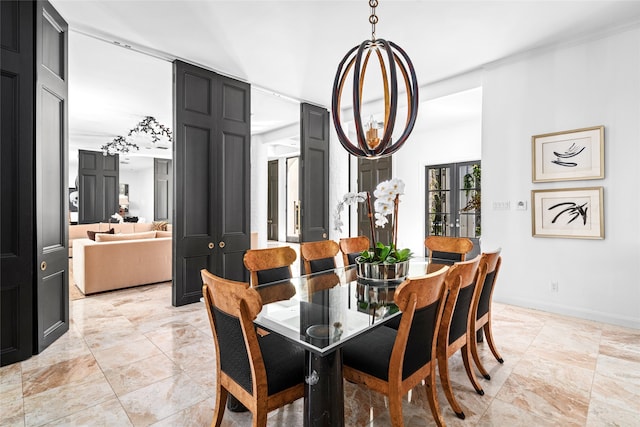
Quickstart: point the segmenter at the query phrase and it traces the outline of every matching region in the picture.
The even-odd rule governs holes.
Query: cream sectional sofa
[[[149,231],[140,233],[118,234],[97,234],[95,242],[87,238],[81,239],[75,239],[73,247],[73,274],[77,287],[85,294],[89,294],[146,284],[170,281],[172,277],[172,240],[170,232],[158,231]]]
[[[125,233],[123,234],[151,231],[153,228],[153,223],[132,223],[125,222],[121,223],[98,223],[69,225],[69,257],[71,257],[73,252],[72,249],[75,240],[88,238],[87,231],[91,231],[104,232],[109,230],[109,228],[113,228],[115,234]],[[167,230],[171,232],[171,224],[167,224]]]

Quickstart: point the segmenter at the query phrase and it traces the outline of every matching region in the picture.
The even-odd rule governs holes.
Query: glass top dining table
[[[356,265],[351,265],[254,287],[262,297],[263,307],[254,322],[258,327],[280,336],[305,349],[306,356],[305,373],[304,426],[344,426],[344,410],[341,347],[347,342],[393,319],[400,314],[393,301],[393,293],[403,279],[384,281],[359,278],[356,273]],[[418,277],[443,268],[442,264],[430,264],[428,258],[411,258],[407,277]]]

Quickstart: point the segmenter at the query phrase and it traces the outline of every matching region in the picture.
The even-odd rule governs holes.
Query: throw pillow
[[[87,230],[87,234],[88,238],[94,241],[95,241],[95,235],[98,234],[114,234],[115,229],[111,228],[110,227],[109,231],[102,232],[100,231],[93,231]]]
[[[172,232],[170,231],[156,231],[156,238],[161,238],[172,237]]]
[[[152,224],[152,230],[161,231],[166,231],[167,229],[168,222],[166,221],[154,221]]]

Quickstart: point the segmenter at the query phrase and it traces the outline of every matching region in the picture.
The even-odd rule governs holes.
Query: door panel
[[[329,115],[326,109],[304,103],[301,106],[301,148],[300,171],[300,199],[302,203],[301,210],[301,242],[306,242],[328,239],[329,229]]]
[[[79,196],[78,222],[86,224],[101,222],[109,222],[113,214],[119,211],[119,154],[104,156],[102,152],[79,150],[78,188]]]
[[[0,120],[0,193],[2,209],[0,228],[0,365],[4,366],[27,359],[32,355],[34,330],[33,325],[34,316],[33,299],[35,256],[34,201],[35,186],[34,155],[34,60],[34,2],[2,1],[0,5],[0,15],[2,27],[0,49],[0,93],[1,97]]]
[[[392,175],[392,165],[391,156],[378,159],[374,159],[358,158],[358,192],[368,191],[371,196],[372,209],[375,200],[373,192],[378,184],[383,181],[391,179]],[[370,221],[367,215],[368,210],[365,204],[358,204],[358,235],[366,236],[371,240],[371,230]],[[391,240],[391,225],[388,224],[384,227],[375,227],[376,240],[388,244]]]
[[[251,168],[250,161],[250,148],[251,144],[250,129],[250,85],[218,75],[217,84],[218,101],[215,105],[220,119],[216,163],[218,185],[213,213],[217,230],[214,258],[217,262],[216,269],[222,277],[239,281],[248,281],[250,276],[243,263],[244,252],[250,248],[251,235],[250,218],[250,187]]]
[[[206,268],[214,274],[234,280],[248,280],[248,274],[242,261],[243,254],[250,246],[250,86],[180,61],[174,61],[174,115],[175,121],[174,162],[175,166],[174,183],[174,200],[175,214],[173,230],[174,237],[173,304],[177,306],[200,301],[202,283],[199,270]]]
[[[67,133],[67,95],[68,91],[67,72],[67,47],[68,39],[67,24],[47,2],[38,2],[36,12],[36,62],[37,66],[36,99],[36,232],[37,279],[36,290],[37,323],[36,327],[37,353],[41,352],[69,329],[68,248],[67,158],[68,154]]]

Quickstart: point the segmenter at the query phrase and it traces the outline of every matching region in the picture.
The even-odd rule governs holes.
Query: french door
[[[466,237],[472,240],[474,247],[472,253],[467,256],[467,260],[480,253],[479,242],[481,234],[481,164],[479,160],[469,162],[426,166],[426,194],[425,200],[426,236],[435,235],[439,236]]]

